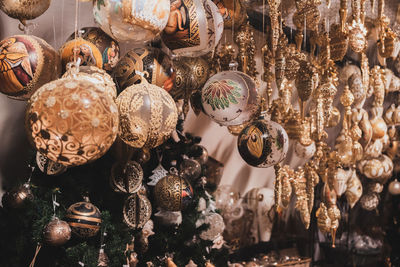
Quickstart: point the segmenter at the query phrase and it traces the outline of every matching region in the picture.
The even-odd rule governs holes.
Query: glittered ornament
[[[81,38],[77,38],[66,42],[60,49],[59,51],[61,58],[61,62],[64,73],[67,69],[67,64],[71,62],[75,62],[75,60],[79,60],[79,65],[84,66],[95,66],[99,68],[103,68],[103,59],[102,55],[100,51],[96,46],[96,45],[91,42]]]
[[[31,20],[36,18],[43,14],[50,6],[51,0],[27,0],[23,1],[19,0],[0,0],[0,8],[4,13],[13,18],[20,20],[22,24],[26,25],[26,20]]]
[[[157,205],[162,209],[169,211],[179,211],[185,209],[191,202],[193,198],[193,189],[188,181],[174,174],[169,174],[160,180],[159,180],[155,187],[154,191],[154,195]]]
[[[220,234],[222,234],[225,228],[225,224],[223,218],[220,214],[216,213],[210,213],[201,218],[196,222],[196,226],[199,227],[204,224],[209,224],[209,229],[205,230],[200,233],[200,238],[204,240],[208,240],[212,241],[217,238]]]
[[[238,137],[238,141],[237,143],[239,152],[243,159],[251,166],[265,168],[272,166],[284,160],[288,151],[289,143],[289,139],[286,132],[281,125],[275,122],[266,120],[262,118],[251,123],[242,131]]]
[[[116,104],[110,96],[102,92],[103,90],[97,85],[84,79],[74,78],[63,78],[47,84],[40,88],[30,99],[26,114],[26,125],[29,135],[38,151],[51,160],[66,166],[74,166],[81,165],[99,158],[110,148],[116,137],[118,129],[118,110]]]
[[[93,13],[95,20],[108,35],[119,41],[128,41],[139,44],[142,44],[155,38],[166,26],[170,12],[170,0],[95,0],[93,3]]]
[[[61,67],[58,53],[44,40],[34,36],[28,35],[16,35],[5,39],[0,42],[0,92],[18,100],[26,100],[38,89],[43,85],[59,77],[61,71]]]
[[[366,46],[366,38],[367,30],[364,25],[360,23],[353,20],[351,25],[349,25],[349,44],[352,50],[357,53],[363,52]]]
[[[43,231],[43,238],[44,242],[48,245],[55,246],[60,246],[66,243],[71,237],[71,229],[68,223],[56,217],[53,217],[51,221],[46,225]]]
[[[255,83],[251,77],[242,72],[236,71],[225,71],[216,74],[209,79],[202,90],[202,105],[205,113],[213,120],[219,124],[224,126],[239,125],[250,120],[256,116],[259,111],[259,99]]]
[[[102,222],[101,218],[101,214],[99,210],[96,206],[89,202],[79,202],[72,205],[67,209],[66,216],[66,220],[70,226],[74,234],[81,238],[87,238],[92,237],[96,235],[100,229],[101,222]]]
[[[125,202],[123,208],[123,220],[126,225],[130,228],[134,229],[141,228],[148,222],[151,216],[152,210],[152,206],[148,198],[144,194],[138,193],[140,194],[134,194],[129,196]]]
[[[175,129],[177,121],[177,109],[174,101],[170,95],[163,89],[155,85],[149,84],[145,79],[141,79],[141,83],[129,87],[122,92],[118,97],[116,101],[119,111],[120,118],[119,137],[127,144],[133,147],[140,148],[153,148],[158,146],[168,139],[173,130]]]
[[[399,195],[400,193],[400,182],[396,179],[390,183],[388,187],[388,189],[390,193],[390,194],[395,195]]]
[[[144,47],[142,48],[135,48],[126,53],[126,54],[119,62],[113,71],[113,76],[118,86],[119,92],[120,92],[132,85],[140,82],[142,76],[150,83],[161,87],[167,91],[169,91],[174,87],[175,81],[175,73],[172,65],[172,61],[170,57],[160,49],[149,47]]]
[[[180,56],[197,57],[211,52],[217,45],[222,36],[224,25],[223,19],[216,5],[210,0],[200,1],[202,0],[188,0],[184,1],[178,0],[171,0],[171,10],[169,15],[168,22],[162,34],[162,40],[170,50],[171,49],[173,54]]]
[[[360,200],[360,204],[363,209],[369,211],[375,210],[378,207],[379,203],[379,195],[375,193],[368,193],[364,195],[363,195]]]
[[[119,60],[120,56],[120,48],[118,42],[113,39],[103,31],[99,28],[95,27],[85,27],[80,29],[78,34],[81,38],[90,42],[94,44],[99,51],[102,56],[102,69],[107,71],[111,71],[115,67]],[[75,38],[75,34],[72,34],[67,41],[73,40]]]
[[[192,182],[196,180],[196,179],[200,177],[202,169],[201,170],[201,166],[198,161],[197,161],[193,159],[187,158],[188,159],[184,159],[180,165],[180,176],[185,179]]]
[[[111,184],[115,192],[129,193],[131,194],[139,191],[142,185],[143,175],[143,170],[139,163],[132,161],[128,161],[126,166],[122,166],[118,163],[114,163],[111,170]],[[127,191],[126,186],[129,188],[129,192]],[[129,183],[126,185],[126,180]]]
[[[346,32],[342,31],[340,25],[338,24],[332,24],[331,27],[329,34],[330,40],[330,55],[332,60],[335,61],[339,61],[343,59],[347,52],[349,40],[348,41],[348,36]]]
[[[29,184],[25,184],[6,192],[3,196],[2,199],[2,203],[3,207],[15,209],[21,208],[26,202],[26,201],[30,201],[33,200],[33,195],[30,189],[30,188]]]
[[[39,152],[37,152],[36,155],[36,161],[37,165],[42,172],[48,175],[58,175],[64,173],[67,169],[67,167],[59,163],[53,162],[55,161],[50,160]]]

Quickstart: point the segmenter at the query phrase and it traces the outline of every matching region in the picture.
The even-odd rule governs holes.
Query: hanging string
[[[53,217],[56,217],[56,207],[60,206],[60,205],[57,201],[56,192],[53,192],[52,197],[53,213]]]
[[[77,61],[77,48],[76,50],[77,43],[76,38],[77,40],[78,23],[78,14],[79,0],[75,0],[75,14],[74,31],[74,62],[76,65]]]
[[[36,248],[34,256],[29,266],[30,267],[34,267],[35,262],[38,254],[42,246],[40,243],[38,243]]]
[[[306,31],[307,27],[306,29],[307,25],[306,20],[306,16],[304,13],[304,50],[306,51],[307,49],[306,44],[307,30]]]
[[[61,26],[60,24],[61,28],[61,39],[65,38],[64,37],[64,26],[63,28],[64,22],[64,12],[65,0],[62,0],[61,11]]]
[[[234,13],[235,15],[235,1],[233,1],[233,7],[232,22],[232,30],[231,28],[232,34],[231,32],[232,36],[232,44],[234,44],[234,32],[235,18]]]

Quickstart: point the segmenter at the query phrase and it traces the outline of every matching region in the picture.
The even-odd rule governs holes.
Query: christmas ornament
[[[189,150],[188,155],[189,157],[195,160],[200,164],[203,165],[204,163],[205,165],[208,160],[208,153],[207,149],[204,146],[196,144],[192,146],[191,146]]]
[[[98,233],[102,221],[101,218],[101,214],[97,207],[91,203],[86,201],[84,202],[78,202],[72,205],[67,209],[66,216],[66,220],[70,226],[74,234],[81,238],[89,238],[94,236]]]
[[[102,247],[99,251],[98,261],[98,265],[96,266],[101,267],[108,267],[109,265],[108,266],[109,262],[109,259],[103,248]]]
[[[43,231],[43,238],[45,243],[52,246],[60,246],[66,243],[71,237],[71,229],[68,223],[56,217],[53,217],[51,221],[46,225]]]
[[[333,61],[340,61],[343,59],[347,52],[349,40],[348,41],[348,36],[346,32],[342,31],[341,26],[338,24],[332,24],[331,27],[329,34],[330,40],[330,56]]]
[[[26,201],[30,201],[33,200],[33,195],[30,189],[30,187],[28,183],[25,184],[6,192],[3,196],[2,199],[2,203],[3,207],[15,209],[21,208],[26,202]]]
[[[187,158],[188,159],[184,159],[180,165],[180,170],[179,175],[183,178],[191,182],[193,182],[198,178],[200,177],[202,170],[201,165],[197,161],[193,159]]]
[[[211,52],[217,45],[222,35],[224,25],[223,23],[223,19],[216,5],[210,0],[201,1],[199,0],[188,0],[184,1],[178,0],[173,0],[171,3],[171,11],[169,15],[168,22],[162,34],[162,40],[170,50],[171,49],[172,53],[179,56],[197,57]]]
[[[149,178],[150,181],[147,184],[151,186],[155,186],[158,182],[158,181],[164,177],[168,174],[168,171],[164,169],[163,165],[162,167],[161,160],[159,164],[152,172],[152,174]]]
[[[79,72],[72,68],[65,73],[61,78],[69,78],[67,77],[82,79],[87,80],[98,85],[98,89],[107,94],[114,100],[117,96],[117,91],[116,86],[111,76],[105,71],[94,66],[79,66]]]
[[[233,25],[236,29],[242,25],[245,21],[247,16],[245,8],[244,8],[239,0],[212,0],[216,5],[219,11],[219,12],[222,16],[224,21],[224,25],[225,29],[232,29]]]
[[[262,118],[251,123],[242,131],[238,137],[238,141],[237,143],[239,152],[243,159],[251,166],[265,168],[275,165],[285,159],[288,150],[289,140],[285,130],[278,124],[272,121],[268,121]]]
[[[215,198],[215,204],[217,209],[221,211],[222,215],[225,219],[232,219],[230,220],[239,219],[244,214],[244,209],[240,201],[240,195],[232,186],[228,185],[220,185],[214,194]]]
[[[63,78],[47,84],[40,88],[30,99],[26,114],[26,124],[29,135],[39,152],[51,160],[66,166],[77,166],[95,160],[105,154],[115,140],[118,128],[118,109],[111,97],[103,93],[99,86],[86,80],[77,78]]]
[[[122,166],[117,162],[113,164],[111,171],[111,184],[115,192],[129,193],[132,194],[138,192],[142,185],[143,176],[143,172],[142,168],[138,162],[132,161],[128,161],[125,166]],[[129,191],[127,191],[125,182],[128,181],[128,187]]]
[[[174,225],[180,225],[182,222],[182,212],[180,211],[171,211],[159,210],[156,214],[155,212],[155,216],[157,219],[161,224],[169,226]]]
[[[153,148],[158,146],[168,139],[173,130],[175,129],[177,121],[177,108],[171,96],[166,91],[159,87],[148,83],[143,77],[140,84],[133,85],[124,90],[118,97],[116,101],[120,115],[120,120],[119,137],[127,144],[133,147],[140,148]]]
[[[175,174],[169,174],[160,180],[156,185],[154,191],[154,195],[157,205],[162,209],[169,211],[179,211],[184,209],[191,203],[193,196],[193,190],[189,182]]]
[[[77,38],[66,42],[60,49],[59,51],[61,58],[61,62],[64,73],[67,69],[67,64],[71,62],[75,62],[76,60],[80,60],[78,65],[85,66],[95,66],[101,69],[103,66],[103,59],[102,55],[100,51],[95,44],[87,40],[81,38]]]
[[[26,20],[31,20],[36,18],[43,14],[50,6],[51,0],[36,1],[34,0],[21,1],[17,0],[0,0],[0,9],[9,16],[20,21],[24,25],[26,25]]]
[[[302,145],[300,142],[296,141],[295,146],[295,152],[298,157],[304,159],[310,159],[314,155],[316,151],[316,147],[315,142],[312,142],[310,145],[306,146]]]
[[[170,2],[167,0],[141,0],[137,1],[133,0],[118,0],[114,1],[108,0],[95,0],[93,3],[93,12],[95,20],[101,27],[101,29],[116,40],[121,41],[129,41],[138,44],[142,44],[155,38],[166,26],[170,12]]]
[[[156,233],[153,231],[154,225],[153,221],[150,218],[145,224],[139,235],[139,250],[142,254],[143,253],[147,252],[149,244],[149,242],[148,238]]]
[[[362,184],[360,180],[357,175],[355,170],[353,170],[352,176],[348,179],[347,184],[347,188],[345,194],[347,201],[349,204],[351,208],[353,208],[360,198],[362,196],[363,190]]]
[[[364,195],[363,195],[360,200],[361,207],[365,210],[370,211],[374,210],[378,207],[379,203],[379,195],[375,193],[368,193]]]
[[[242,71],[254,79],[256,79],[258,73],[256,69],[256,65],[255,58],[256,48],[254,35],[254,31],[249,22],[245,23],[247,24],[241,26],[239,31],[236,32],[235,37],[235,41],[238,45],[239,49],[238,57],[238,70]]]
[[[148,82],[163,88],[167,91],[169,91],[174,87],[175,81],[175,73],[172,64],[172,59],[159,48],[144,47],[142,48],[135,48],[129,51],[119,62],[113,71],[113,76],[118,86],[119,92],[136,83],[140,82],[141,76],[145,77]]]
[[[94,44],[102,56],[102,66],[101,68],[107,71],[111,71],[115,67],[119,60],[120,54],[120,48],[117,41],[116,41],[109,36],[99,28],[95,27],[85,27],[80,29],[78,33],[77,33],[81,38]],[[72,34],[67,41],[71,41],[71,40],[75,39],[75,34]],[[80,52],[82,53],[82,49]]]
[[[229,126],[242,124],[250,120],[257,115],[259,108],[259,99],[255,83],[252,78],[242,72],[234,71],[224,71],[212,76],[205,85],[202,90],[202,105],[205,112],[210,118],[221,125]]]
[[[124,204],[123,209],[123,219],[125,224],[130,228],[134,229],[141,228],[149,221],[152,211],[152,207],[150,202],[146,196],[141,193],[137,193],[139,194],[134,194],[128,197]]]
[[[0,41],[0,92],[18,100],[26,100],[39,88],[43,85],[59,77],[61,69],[59,57],[58,53],[44,40],[31,35],[16,35]],[[15,3],[19,5],[21,3]]]
[[[204,240],[207,240],[212,241],[222,234],[225,228],[225,224],[223,218],[220,214],[216,213],[210,213],[205,215],[196,222],[196,226],[197,228],[204,224],[209,224],[209,229],[205,230],[200,233],[200,238]]]
[[[50,160],[39,152],[37,152],[36,155],[36,161],[37,165],[42,172],[48,175],[59,175],[63,173],[67,170],[67,167],[59,163],[53,162],[55,161]]]
[[[400,182],[396,179],[390,183],[388,189],[390,193],[390,194],[395,195],[399,195],[400,193]]]

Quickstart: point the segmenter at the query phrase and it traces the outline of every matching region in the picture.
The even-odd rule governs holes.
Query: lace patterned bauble
[[[380,199],[379,200],[379,195],[375,193],[368,193],[364,195],[363,195],[360,200],[360,204],[363,209],[369,211],[375,210],[378,207]]]
[[[66,220],[70,226],[74,234],[81,238],[87,238],[92,237],[96,235],[100,229],[101,222],[102,222],[101,218],[101,214],[99,210],[96,206],[89,202],[78,202],[73,204],[67,209],[66,216]]]
[[[95,0],[94,3],[93,12],[95,20],[108,35],[119,41],[130,41],[138,44],[142,44],[155,38],[166,26],[170,12],[170,0]]]
[[[60,246],[66,243],[71,237],[71,229],[67,222],[63,221],[56,217],[54,217],[45,227],[43,231],[43,238],[44,242],[48,245],[55,246]]]
[[[113,76],[117,83],[119,92],[134,84],[140,82],[141,77],[144,76],[149,83],[159,86],[168,91],[169,91],[174,87],[175,81],[175,73],[172,65],[172,61],[170,57],[159,48],[143,47],[141,48],[135,48],[126,53],[126,54],[119,62],[113,71]]]
[[[87,80],[98,85],[98,89],[107,94],[114,99],[117,97],[117,91],[116,86],[111,76],[104,70],[94,66],[79,66],[79,72],[75,73],[73,69],[65,73],[61,78],[75,77],[81,79]]]
[[[119,137],[127,144],[136,148],[153,148],[158,146],[168,139],[173,130],[175,129],[177,121],[177,109],[174,101],[170,95],[163,89],[157,86],[150,84],[143,78],[140,84],[133,85],[124,90],[118,97],[116,101],[119,111],[120,118]]]
[[[59,163],[53,162],[55,161],[50,160],[39,152],[37,152],[36,155],[36,162],[39,169],[44,173],[48,175],[58,175],[64,173],[67,169],[67,167]]]
[[[157,204],[161,209],[169,211],[179,211],[185,209],[191,202],[193,198],[193,189],[188,181],[176,175],[172,174],[169,174],[163,178],[159,180],[155,187],[154,192],[154,196]]]
[[[126,225],[130,228],[134,229],[138,228],[142,228],[149,220],[151,216],[152,212],[152,208],[151,203],[148,198],[144,195],[139,193],[140,194],[134,194],[128,197],[123,207],[123,220]]]
[[[210,0],[171,0],[171,10],[169,15],[168,22],[162,34],[162,38],[167,47],[172,50],[173,54],[180,56],[197,57],[211,52],[217,45],[222,35],[224,26],[223,19],[216,5]]]
[[[111,170],[111,184],[115,192],[129,193],[131,194],[138,192],[142,186],[143,174],[143,170],[139,163],[132,161],[128,161],[125,167],[121,166],[118,162],[114,163]],[[129,192],[128,192],[126,188],[125,181],[128,181]]]
[[[289,143],[289,139],[286,132],[281,125],[275,122],[263,119],[259,119],[251,123],[244,128],[238,137],[238,141],[237,143],[239,152],[243,159],[251,166],[265,168],[272,166],[284,160],[288,151]]]
[[[0,92],[18,100],[26,100],[39,88],[43,85],[59,77],[61,71],[61,67],[58,53],[44,40],[31,35],[16,35],[5,39],[0,42]]]
[[[196,226],[200,227],[201,225],[205,224],[209,224],[209,229],[205,230],[200,233],[200,238],[204,240],[208,240],[212,241],[216,239],[220,234],[222,234],[225,228],[225,224],[223,218],[220,214],[216,213],[208,213],[210,214],[206,214],[203,218],[201,218],[196,222]]]
[[[259,111],[259,98],[255,83],[252,78],[244,73],[237,71],[225,71],[216,74],[207,81],[202,90],[202,106],[205,113],[213,120],[219,124],[224,126],[239,125],[250,120],[256,116]]]
[[[84,79],[74,78],[63,78],[47,84],[40,88],[30,99],[26,114],[26,126],[28,131],[29,137],[39,152],[51,160],[66,166],[75,166],[84,164],[97,159],[106,153],[113,143],[118,132],[118,110],[116,104],[110,96],[102,92],[97,85]]]
[[[25,20],[31,20],[36,18],[43,14],[50,6],[51,0],[27,0],[23,1],[19,0],[0,0],[0,9],[9,16],[19,20],[23,23],[25,23]]]

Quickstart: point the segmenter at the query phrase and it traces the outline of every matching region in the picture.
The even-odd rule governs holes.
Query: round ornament
[[[43,14],[50,6],[51,0],[27,0],[23,1],[19,0],[0,0],[0,9],[9,16],[15,19],[20,20],[22,24],[26,25],[26,20],[31,20],[36,18]]]
[[[142,228],[149,220],[151,216],[152,210],[151,202],[149,200],[145,195],[141,194],[133,194],[128,197],[123,207],[123,219],[125,224],[130,228],[134,229],[138,228]]]
[[[111,76],[105,71],[94,66],[79,66],[79,72],[74,72],[73,68],[67,71],[61,78],[75,77],[75,78],[87,80],[98,85],[98,89],[109,95],[114,100],[117,96],[117,89],[115,84]]]
[[[120,164],[116,163],[112,166],[111,173],[111,182],[113,189],[117,192],[128,193],[132,194],[138,192],[142,186],[143,174],[143,170],[139,163],[132,161],[128,161],[124,171],[123,168]],[[127,192],[126,188],[125,181],[128,181],[129,192]]]
[[[390,194],[395,195],[399,195],[400,193],[400,182],[396,179],[390,183],[388,189],[390,193]]]
[[[168,22],[162,34],[162,38],[167,47],[171,50],[173,54],[180,56],[197,57],[211,52],[217,45],[222,36],[224,24],[223,19],[216,5],[210,0],[171,0],[171,10],[169,15]]]
[[[170,0],[95,0],[93,10],[95,21],[100,25],[102,30],[115,39],[119,41],[130,41],[138,44],[142,44],[155,38],[166,26],[170,12]]]
[[[119,60],[120,54],[120,48],[118,42],[113,39],[100,29],[101,28],[94,27],[85,27],[78,30],[81,38],[90,42],[94,44],[102,56],[102,69],[107,71],[111,71],[115,67]],[[75,38],[75,34],[72,34],[67,41],[71,41]]]
[[[68,223],[56,217],[53,217],[51,221],[46,225],[43,231],[43,238],[45,243],[52,246],[60,246],[66,243],[71,237],[71,229]]]
[[[378,207],[379,203],[379,195],[375,193],[368,193],[364,195],[363,195],[360,200],[361,207],[365,210],[370,211],[374,210]]]
[[[309,145],[307,146],[303,146],[300,142],[296,141],[295,144],[295,151],[296,155],[300,158],[306,159],[310,159],[314,155],[316,151],[316,147],[315,142],[313,142]]]
[[[198,161],[197,161],[193,159],[187,158],[188,159],[184,159],[180,165],[180,176],[185,179],[186,179],[191,182],[193,182],[198,178],[200,177],[202,170],[201,166]]]
[[[64,73],[67,69],[67,64],[71,62],[75,62],[75,59],[80,60],[79,65],[82,66],[95,66],[99,68],[103,68],[103,59],[102,55],[100,51],[96,46],[96,45],[91,42],[81,38],[77,38],[66,42],[60,49],[61,62],[63,69]]]
[[[83,79],[63,78],[47,84],[40,88],[30,99],[26,114],[26,124],[29,135],[39,152],[51,160],[66,166],[75,166],[84,164],[88,162],[93,161],[104,155],[111,146],[115,139],[118,131],[118,110],[116,105],[112,98],[100,90],[98,85]]]
[[[30,188],[29,184],[25,184],[23,185],[15,188],[5,193],[2,198],[2,203],[3,207],[8,208],[17,209],[22,207],[26,201],[31,200],[33,200],[33,195],[30,189]]]
[[[206,230],[202,231],[199,235],[201,239],[206,240],[212,241],[216,239],[218,236],[222,234],[225,228],[225,224],[223,218],[220,214],[216,213],[210,213],[201,218],[196,222],[196,226],[199,227],[204,224],[209,224],[209,228]]]
[[[124,90],[118,97],[116,101],[119,110],[120,120],[119,137],[127,144],[133,147],[140,148],[153,148],[158,146],[168,139],[173,130],[175,129],[177,121],[177,109],[174,101],[170,95],[166,91],[159,87],[148,83],[145,79],[141,79],[141,83],[133,85]]]
[[[252,78],[244,73],[237,71],[225,71],[216,74],[209,79],[202,90],[202,104],[204,112],[212,119],[221,125],[227,126],[243,124],[256,116],[259,111],[259,106],[260,99],[254,82]]]
[[[366,38],[367,30],[364,26],[364,25],[353,20],[352,24],[349,27],[349,44],[351,48],[354,52],[359,53],[363,52],[366,46],[367,42]]]
[[[208,160],[208,153],[207,149],[204,146],[196,144],[189,149],[188,156],[193,159],[195,160],[201,165],[205,164]]]
[[[168,174],[168,175],[159,180],[156,185],[154,191],[154,195],[157,205],[162,209],[169,211],[179,211],[185,209],[191,202],[193,198],[193,189],[188,181],[176,175],[172,174]]]
[[[251,123],[242,131],[238,137],[238,143],[237,143],[239,152],[243,159],[251,166],[265,168],[272,166],[284,160],[288,151],[289,141],[287,134],[283,127],[277,123],[272,121],[267,121],[264,119],[260,119]]]
[[[68,209],[66,213],[66,220],[70,226],[74,234],[81,238],[87,238],[92,237],[96,235],[100,229],[101,222],[102,222],[101,218],[101,214],[99,210],[96,206],[89,202],[78,202],[71,205]]]
[[[59,175],[63,173],[67,170],[67,167],[59,163],[53,162],[55,161],[50,160],[45,156],[38,152],[36,154],[36,161],[37,165],[41,171],[47,175]]]
[[[0,92],[18,100],[26,100],[39,88],[43,85],[59,77],[61,70],[60,62],[58,53],[44,40],[34,36],[28,35],[16,35],[5,39],[0,42]]]
[[[169,91],[174,87],[175,79],[175,75],[171,58],[165,53],[161,49],[149,47],[145,47],[141,48],[135,48],[129,51],[118,63],[113,72],[113,76],[118,86],[119,92],[134,84],[140,82],[142,75],[150,83],[161,87],[167,91]]]

